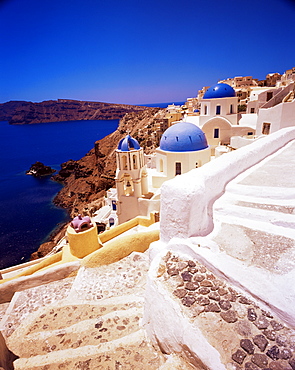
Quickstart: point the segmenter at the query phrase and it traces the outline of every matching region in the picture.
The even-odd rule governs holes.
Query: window
[[[133,169],[137,169],[137,160],[136,155],[133,155]]]
[[[125,154],[122,158],[123,162],[123,169],[126,170],[127,168],[127,157]]]
[[[267,135],[270,133],[270,123],[263,123],[262,134]]]
[[[180,162],[176,162],[175,165],[175,175],[181,175],[181,163]]]
[[[198,166],[198,162],[196,162],[196,168],[198,168],[199,164]]]
[[[125,196],[129,196],[133,195],[134,191],[134,186],[133,181],[130,175],[126,173],[124,175],[123,182],[123,186],[124,194]]]
[[[159,161],[160,167],[160,172],[163,172],[163,159],[160,159],[160,163]]]
[[[249,136],[253,135],[253,132],[248,132],[247,135]]]
[[[250,113],[255,113],[255,108],[251,108],[250,111]]]
[[[218,105],[216,107],[216,115],[220,115],[221,113],[221,107],[222,106]]]
[[[273,96],[273,92],[267,92],[267,101],[269,101]]]
[[[214,131],[214,138],[219,138],[219,128],[215,128]]]
[[[205,105],[204,108],[204,115],[207,115],[207,105]]]
[[[230,108],[230,114],[233,114],[233,105],[231,103]]]

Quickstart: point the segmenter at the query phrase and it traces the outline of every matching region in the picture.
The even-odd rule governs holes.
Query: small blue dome
[[[208,148],[207,140],[205,134],[200,128],[193,124],[188,122],[179,122],[168,128],[163,134],[160,141],[160,149],[165,151],[178,152],[185,152],[202,150]]]
[[[140,146],[137,140],[133,138],[128,134],[125,138],[121,139],[118,145],[118,147],[117,149],[122,151],[139,150],[140,148]]]
[[[208,89],[205,93],[203,97],[203,99],[212,99],[230,97],[234,97],[236,96],[235,91],[230,85],[224,83],[221,83],[214,85],[209,88]]]

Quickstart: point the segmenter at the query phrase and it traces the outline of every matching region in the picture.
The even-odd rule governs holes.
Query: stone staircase
[[[173,354],[168,356],[163,354],[158,347],[150,342],[142,325],[142,319],[144,307],[144,300],[143,296],[148,265],[148,256],[138,253],[134,253],[123,260],[108,266],[92,269],[84,268],[80,270],[74,282],[67,298],[43,306],[25,318],[6,339],[8,347],[13,353],[19,357],[14,363],[14,370],[40,370],[81,369],[85,370],[98,369],[193,369],[184,359]]]
[[[165,361],[165,357],[159,350],[154,348],[146,337],[145,333],[140,324],[143,312],[142,299],[128,296],[123,296],[115,299],[105,299],[96,304],[69,304],[47,307],[40,310],[32,317],[19,327],[9,338],[8,347],[21,358],[14,362],[15,369],[35,370],[40,369],[104,369],[158,369]]]

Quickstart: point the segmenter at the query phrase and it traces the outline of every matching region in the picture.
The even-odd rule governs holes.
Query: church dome
[[[140,148],[140,146],[137,140],[133,138],[128,134],[125,138],[121,139],[118,145],[118,150],[122,151],[139,150]]]
[[[218,84],[211,86],[205,93],[203,97],[203,99],[212,99],[221,98],[234,97],[236,96],[235,91],[230,85],[223,83],[218,83]]]
[[[178,152],[185,152],[202,150],[208,148],[207,140],[205,134],[200,128],[193,124],[188,122],[179,122],[168,128],[163,134],[160,141],[160,149],[165,151]]]

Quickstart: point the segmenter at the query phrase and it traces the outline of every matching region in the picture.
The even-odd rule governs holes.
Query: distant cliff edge
[[[11,124],[28,124],[63,121],[84,120],[98,120],[121,119],[126,113],[135,112],[140,112],[146,109],[146,107],[131,105],[97,102],[59,99],[57,100],[51,100],[38,103],[23,101],[11,101],[0,104],[0,121],[7,121]]]

